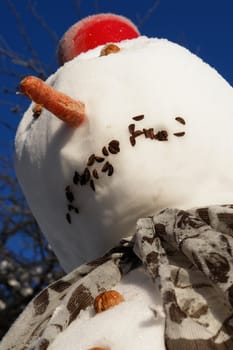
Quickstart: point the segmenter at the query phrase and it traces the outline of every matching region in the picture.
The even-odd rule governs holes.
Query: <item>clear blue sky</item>
[[[160,0],[159,4],[156,9],[145,21],[140,28],[141,33],[145,35],[168,39],[184,46],[196,53],[212,66],[216,68],[231,85],[233,85],[233,0]],[[77,1],[71,0],[61,1],[43,0],[34,1],[38,14],[56,34],[59,39],[67,28],[81,18],[97,12],[112,12],[127,16],[138,25],[138,18],[143,18],[156,1],[150,0],[134,0],[130,1],[124,0],[82,0],[79,9],[76,5]],[[39,57],[44,63],[48,63],[52,70],[56,69],[55,46],[54,42],[46,31],[40,25],[28,8],[29,0],[11,0],[15,5],[33,45]],[[27,54],[25,44],[21,39],[17,26],[16,20],[9,8],[7,0],[2,0],[0,4],[0,40],[4,40],[7,45],[14,51]],[[0,74],[0,105],[1,110],[0,117],[1,121],[9,121],[15,127],[18,123],[20,118],[12,116],[8,103],[22,103],[20,96],[1,94],[4,86],[14,91],[18,79]],[[10,132],[0,125],[0,153],[5,153],[13,143],[14,131]],[[0,71],[4,68],[5,61],[0,58]],[[1,103],[4,99],[4,104]]]

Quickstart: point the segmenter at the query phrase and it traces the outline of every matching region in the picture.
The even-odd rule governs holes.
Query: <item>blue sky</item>
[[[156,8],[140,27],[141,34],[168,39],[184,46],[196,53],[209,64],[217,69],[222,76],[233,86],[233,42],[233,0],[218,1],[214,0],[159,0]],[[79,9],[75,0],[57,1],[40,0],[32,1],[35,5],[38,14],[59,39],[67,29],[79,19],[97,12],[112,12],[129,17],[134,23],[138,24],[140,19],[144,19],[156,1],[151,0],[134,0],[130,1],[122,0],[82,0]],[[56,70],[57,66],[55,52],[57,47],[49,34],[40,24],[30,11],[28,7],[29,0],[11,0],[21,17],[25,30],[29,35],[31,42],[41,61],[48,64],[51,71]],[[9,8],[7,0],[1,1],[0,39],[6,43],[14,52],[22,53],[27,56],[26,46],[19,33],[16,20]],[[0,106],[1,110],[0,120],[9,122],[15,129],[20,118],[14,115],[8,110],[16,103],[22,104],[22,97],[12,94],[2,94],[3,87],[15,91],[18,79],[0,73]],[[10,131],[0,125],[0,151],[1,155],[7,152],[11,154],[15,130]],[[8,61],[0,60],[0,71],[4,68],[4,64],[11,69],[15,67],[16,72],[22,73],[20,66],[14,66]],[[25,107],[28,102],[24,101]]]

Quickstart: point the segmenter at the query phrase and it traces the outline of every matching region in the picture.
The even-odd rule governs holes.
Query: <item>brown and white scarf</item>
[[[228,205],[197,208],[185,211],[177,209],[164,209],[154,216],[138,220],[135,235],[122,240],[119,245],[110,250],[107,254],[96,260],[79,267],[64,277],[50,285],[34,298],[17,320],[5,337],[0,345],[0,350],[45,350],[52,343],[59,333],[63,332],[76,318],[82,310],[93,304],[94,298],[101,292],[112,288],[121,280],[122,276],[138,266],[143,265],[152,280],[160,279],[160,289],[165,315],[165,321],[164,342],[167,350],[228,350],[233,349],[233,205]]]

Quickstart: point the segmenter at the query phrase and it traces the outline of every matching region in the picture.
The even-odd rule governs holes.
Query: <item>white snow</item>
[[[0,298],[0,310],[2,310],[6,309],[6,303],[2,300]]]
[[[33,294],[33,289],[30,287],[25,287],[20,290],[21,295],[25,296],[25,297],[29,296]]]
[[[86,120],[78,129],[72,129],[45,110],[36,121],[32,116],[33,103],[24,115],[17,132],[15,146],[15,160],[17,175],[33,213],[63,266],[68,271],[102,254],[117,243],[120,238],[134,233],[136,221],[140,217],[150,215],[165,207],[189,208],[195,206],[232,202],[233,192],[233,165],[229,156],[233,150],[233,88],[212,68],[187,50],[166,40],[140,38],[119,43],[120,53],[99,57],[102,46],[79,56],[66,64],[48,79],[48,84],[85,104]],[[163,317],[160,311],[156,322],[153,310],[161,309],[161,302],[157,301],[158,293],[150,283],[148,277],[138,275],[127,279],[116,288],[125,296],[125,302],[99,315],[94,315],[92,310],[87,310],[63,332],[59,335],[48,350],[84,350],[96,346],[102,346],[112,350],[163,349]],[[103,163],[96,163],[89,167],[91,171],[96,168],[99,173],[99,179],[95,181],[96,193],[88,186],[73,185],[72,180],[75,171],[82,173],[91,154],[102,156],[101,149],[114,139],[120,141],[120,152],[105,157],[115,168],[111,177],[101,171]],[[136,129],[153,128],[155,132],[163,130],[168,131],[168,141],[158,141],[139,136],[134,147],[130,144],[128,126],[133,123]],[[72,224],[66,220],[67,206],[65,190],[69,184],[75,199],[71,204],[78,207],[79,213],[70,212]],[[132,117],[143,114],[145,119],[135,122]],[[177,122],[176,117],[184,118],[186,125]],[[185,136],[177,137],[173,133],[185,131]]]
[[[124,297],[125,301],[99,314],[95,314],[93,308],[81,312],[80,316],[63,332],[59,335],[53,343],[49,346],[48,350],[86,350],[93,347],[102,347],[107,350],[127,350],[131,349],[136,350],[165,350],[164,341],[164,316],[161,306],[161,302],[157,285],[154,285],[142,270],[136,270],[127,275],[119,285],[113,289],[120,292]]]
[[[6,260],[2,260],[0,263],[0,269],[3,274],[9,266],[11,264]]]
[[[11,277],[13,278],[9,278],[7,282],[8,282],[9,286],[16,288],[19,288],[20,286],[20,284],[15,278]]]
[[[47,80],[55,88],[84,103],[87,117],[82,126],[76,129],[71,128],[45,110],[36,121],[32,116],[33,103],[24,116],[17,131],[15,147],[16,151],[16,169],[18,177],[30,206],[33,212],[64,268],[68,271],[80,264],[98,256],[114,245],[121,237],[134,233],[136,219],[149,215],[164,207],[189,208],[193,206],[232,202],[233,190],[233,164],[229,159],[233,146],[233,94],[231,86],[213,69],[187,50],[166,40],[141,38],[120,43],[121,51],[116,54],[99,57],[102,46],[81,55],[67,63]],[[120,153],[105,158],[114,166],[114,176],[108,176],[100,171],[104,163],[95,163],[89,170],[98,169],[100,178],[95,181],[96,193],[88,185],[80,187],[72,184],[74,171],[83,172],[88,158],[91,154],[102,155],[101,149],[114,139],[120,140]],[[142,136],[138,137],[135,147],[130,145],[128,126],[134,122],[137,129],[154,128],[155,132],[164,129],[168,131],[168,141],[153,141]],[[69,184],[75,197],[73,204],[79,208],[80,214],[71,212],[72,225],[68,223],[65,217],[68,210],[65,189]],[[137,123],[131,118],[144,113],[145,119]],[[182,125],[174,119],[178,116],[184,118],[187,125]],[[176,137],[172,133],[185,131],[185,137]]]

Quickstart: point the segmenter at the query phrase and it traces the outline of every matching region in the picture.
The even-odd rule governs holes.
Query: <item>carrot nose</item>
[[[85,107],[83,103],[79,101],[73,99],[65,94],[61,92],[56,90],[52,87],[40,79],[36,77],[32,76],[26,76],[20,83],[20,92],[27,96],[34,102],[41,105],[57,117],[72,127],[77,127],[84,121],[85,117]]]

